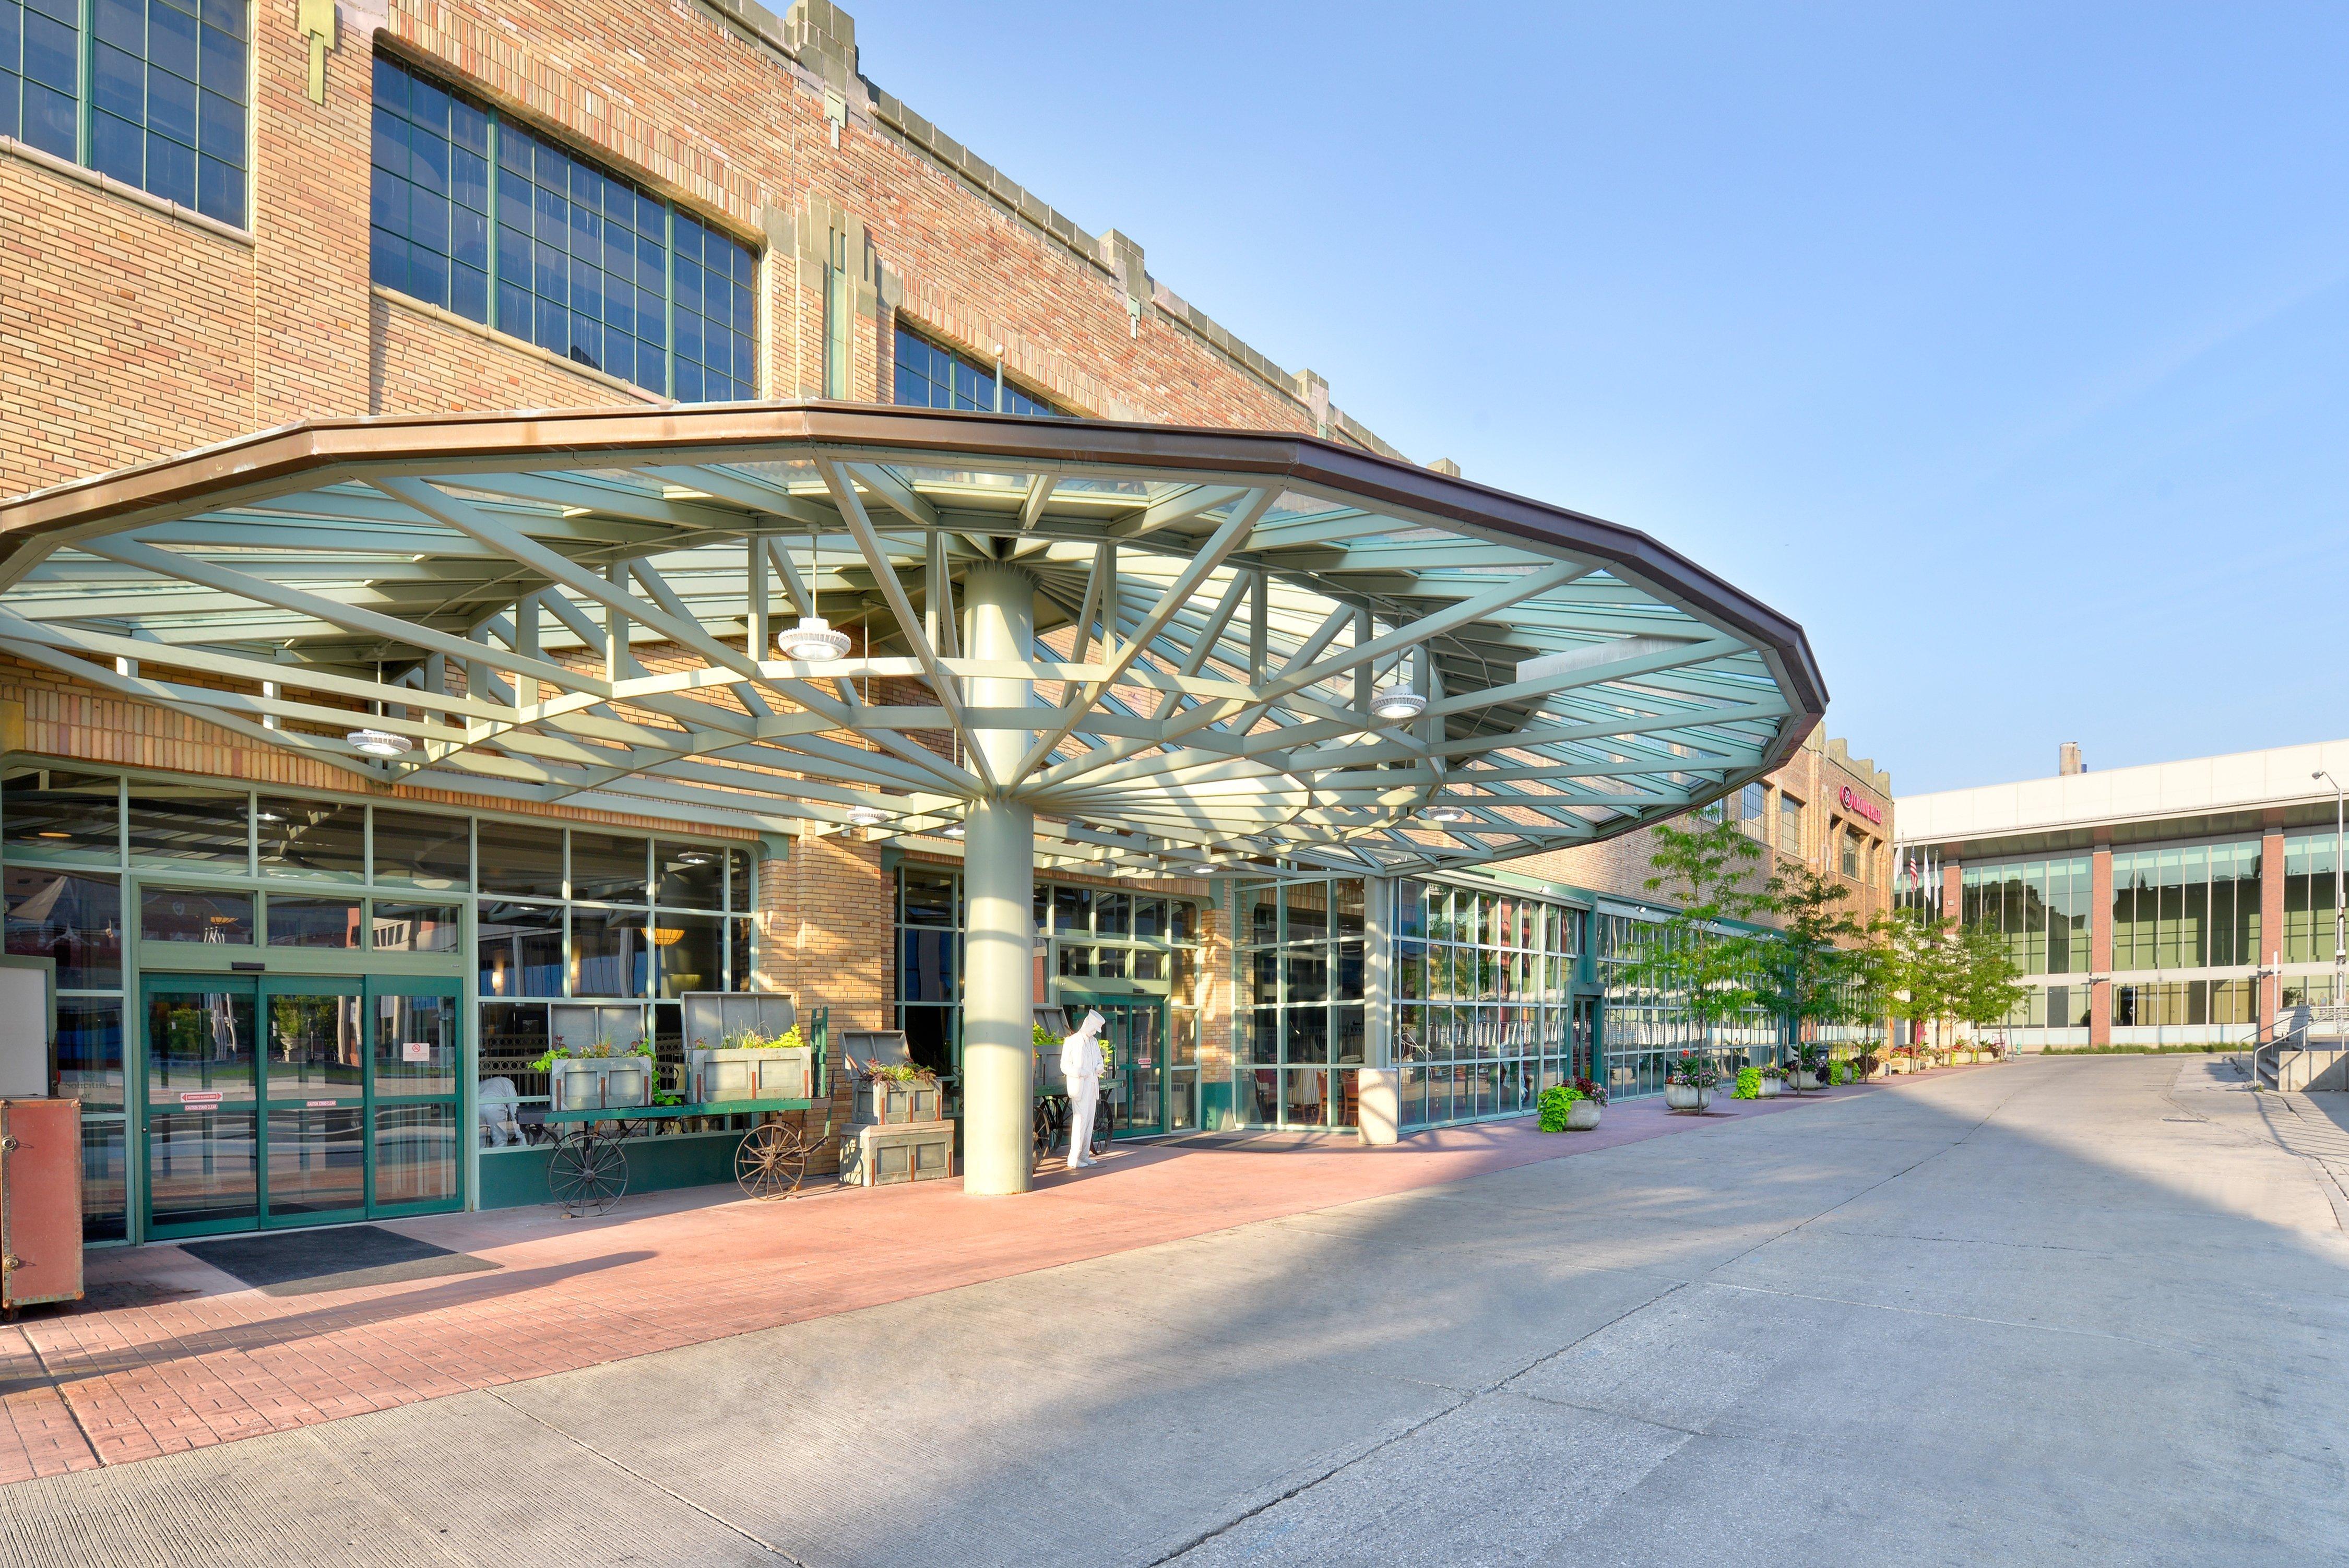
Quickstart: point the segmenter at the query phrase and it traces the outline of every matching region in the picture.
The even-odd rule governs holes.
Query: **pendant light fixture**
[[[849,649],[850,640],[846,634],[833,628],[817,613],[820,575],[820,532],[812,528],[808,614],[802,614],[795,625],[780,639],[785,658],[799,663],[824,663],[841,658]]]

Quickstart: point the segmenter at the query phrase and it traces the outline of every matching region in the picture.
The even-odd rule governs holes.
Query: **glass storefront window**
[[[755,975],[753,950],[754,920],[739,917],[730,922],[730,990],[748,991],[752,990]]]
[[[120,1109],[124,1099],[125,1075],[122,1030],[122,1003],[118,999],[59,998],[57,1002],[56,1093],[62,1098],[80,1099],[86,1109]]]
[[[458,1140],[455,1106],[428,1105],[380,1108],[375,1112],[374,1153],[376,1202],[379,1207],[411,1204],[444,1203],[455,1200],[458,1191]]]
[[[439,889],[463,890],[471,885],[471,820],[464,817],[400,811],[378,807],[374,814],[374,861],[376,881]]]
[[[0,820],[7,852],[43,859],[64,858],[117,863],[120,853],[119,782],[114,777],[34,767],[11,768],[0,780]]]
[[[456,905],[395,903],[378,901],[372,905],[370,945],[378,952],[439,953],[458,951],[460,936],[460,909]]]
[[[757,903],[752,885],[755,875],[756,857],[754,851],[740,847],[725,851],[729,872],[730,911],[739,914],[754,913]],[[739,990],[748,986],[738,985]]]
[[[264,874],[360,880],[365,877],[365,806],[357,803],[261,796],[255,821],[260,867]]]
[[[716,915],[672,913],[665,911],[657,916],[651,934],[658,962],[660,997],[675,1000],[690,992],[715,991],[722,989],[723,918]]]
[[[254,896],[249,892],[182,890],[149,885],[141,889],[140,935],[147,942],[174,942],[250,946],[254,941]]]
[[[950,928],[959,924],[956,874],[949,871],[906,867],[900,876],[900,924],[914,926]]]
[[[648,995],[649,968],[646,933],[647,915],[637,912],[574,907],[572,913],[571,995],[575,996],[643,998]]]
[[[477,913],[478,989],[482,998],[527,996],[550,997],[563,995],[564,975],[564,913],[561,906],[484,902]]]
[[[268,945],[321,948],[355,948],[360,946],[363,904],[353,899],[308,898],[272,893],[266,903],[267,939]]]
[[[1054,885],[1050,891],[1054,934],[1090,934],[1092,927],[1092,891],[1082,887]]]
[[[23,867],[9,867],[5,875],[6,900],[6,949],[11,954],[50,958],[56,963],[56,983],[60,990],[119,989],[121,985],[123,937],[119,884],[117,879]]]
[[[663,842],[656,845],[658,869],[655,901],[663,905],[687,909],[718,911],[725,909],[725,852],[698,846]]]
[[[128,789],[128,843],[131,859],[204,862],[242,873],[250,868],[246,793],[195,785],[132,781]]]
[[[483,820],[477,826],[481,892],[528,898],[560,899],[564,896],[564,831],[558,828]]]
[[[640,904],[647,902],[648,842],[646,839],[575,830],[571,830],[570,867],[571,896],[574,899]]]

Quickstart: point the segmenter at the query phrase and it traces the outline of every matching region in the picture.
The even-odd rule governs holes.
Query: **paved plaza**
[[[2309,1563],[2349,1561],[2349,1380],[2337,1352],[2349,1321],[2349,1141],[2316,1099],[2251,1095],[2224,1067],[2200,1058],[2046,1059],[1945,1073],[1698,1124],[1619,1106],[1610,1143],[1565,1159],[1523,1127],[1453,1133],[1394,1154],[1150,1152],[1008,1203],[934,1191],[811,1202],[776,1226],[772,1209],[712,1205],[560,1231],[543,1215],[433,1221],[502,1269],[329,1302],[234,1291],[31,1325],[33,1365],[11,1365],[10,1411],[41,1452],[41,1414],[101,1408],[80,1383],[143,1378],[191,1394],[285,1381],[305,1346],[340,1360],[341,1386],[380,1395],[361,1367],[413,1377],[408,1322],[439,1357],[448,1314],[482,1339],[434,1386],[339,1420],[316,1404],[159,1453],[0,1486],[0,1561],[11,1563]],[[698,1259],[707,1333],[691,1329]]]

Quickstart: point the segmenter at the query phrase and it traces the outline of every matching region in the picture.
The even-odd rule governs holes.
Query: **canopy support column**
[[[1034,882],[1034,815],[1030,807],[998,795],[973,802],[965,821],[966,943],[963,1047],[965,1191],[978,1195],[1015,1194],[1032,1188],[1032,903]],[[969,570],[965,588],[972,658],[1026,662],[1033,654],[1033,582],[1024,572],[984,562]],[[974,677],[969,683],[969,707],[985,710],[1029,706],[1033,694],[1025,681]],[[1028,732],[990,730],[978,735],[999,778],[1008,788],[1032,737]]]

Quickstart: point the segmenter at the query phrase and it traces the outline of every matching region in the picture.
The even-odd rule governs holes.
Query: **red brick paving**
[[[970,1199],[957,1182],[812,1193],[781,1204],[728,1200],[716,1188],[632,1197],[605,1219],[571,1221],[544,1207],[394,1222],[386,1227],[499,1264],[499,1270],[292,1298],[262,1295],[167,1244],[89,1254],[91,1282],[146,1281],[198,1293],[152,1305],[28,1317],[0,1331],[0,1482],[126,1462],[708,1341],[1270,1219],[1719,1123],[1666,1114],[1659,1099],[1613,1106],[1594,1133],[1546,1137],[1527,1119],[1436,1130],[1378,1150],[1343,1145],[1276,1152],[1132,1146],[1088,1173],[1049,1169],[1026,1199]],[[1734,1115],[1769,1114],[1806,1102],[1790,1099],[1734,1105]]]

